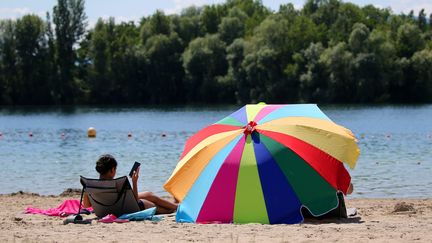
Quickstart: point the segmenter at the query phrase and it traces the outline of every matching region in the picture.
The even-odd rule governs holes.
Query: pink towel
[[[64,217],[72,214],[76,214],[78,212],[79,206],[80,201],[75,199],[70,199],[66,200],[56,208],[51,208],[46,210],[37,208],[29,207],[25,208],[25,213],[32,214],[41,214],[51,216],[59,216]],[[91,208],[84,208],[87,210],[91,212],[94,210],[90,207]]]

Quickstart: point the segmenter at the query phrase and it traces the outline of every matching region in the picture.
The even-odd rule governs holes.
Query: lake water
[[[80,188],[79,176],[97,177],[94,166],[98,156],[104,153],[111,153],[116,157],[119,163],[117,175],[126,175],[135,160],[142,162],[139,184],[140,190],[150,190],[162,195],[167,195],[162,186],[171,173],[177,162],[187,138],[202,128],[219,120],[238,108],[233,106],[206,108],[191,107],[185,108],[67,108],[0,108],[0,194],[21,191],[58,195],[66,188]],[[355,169],[350,171],[356,192],[351,197],[375,198],[380,197],[384,198],[393,197],[432,198],[432,105],[421,106],[382,106],[376,107],[354,106],[321,106],[322,110],[335,122],[352,130],[358,138],[361,154]],[[92,126],[96,128],[98,137],[91,139],[86,136],[87,129]],[[128,133],[133,134],[129,139]]]

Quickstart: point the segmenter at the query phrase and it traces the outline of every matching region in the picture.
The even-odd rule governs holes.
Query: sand
[[[432,242],[432,199],[346,199],[347,207],[355,207],[358,211],[357,216],[348,219],[336,220],[308,220],[301,224],[291,225],[232,224],[218,225],[179,224],[175,222],[173,214],[165,216],[161,222],[137,222],[105,224],[93,221],[91,225],[63,225],[63,218],[40,215],[23,214],[23,210],[28,206],[43,208],[49,208],[56,207],[66,199],[80,198],[76,195],[48,196],[41,196],[29,193],[13,193],[15,194],[0,195],[0,242],[162,242],[315,242],[319,241],[332,242],[336,241],[345,242],[367,242],[371,241],[380,242]]]

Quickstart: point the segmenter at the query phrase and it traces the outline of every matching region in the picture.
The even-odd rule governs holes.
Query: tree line
[[[281,5],[278,11],[272,11],[257,0],[228,0],[222,4],[185,8],[178,14],[166,15],[162,10],[142,18],[139,23],[131,22],[116,23],[115,18],[99,19],[93,28],[88,28],[83,0],[58,0],[52,11],[44,18],[29,14],[15,20],[0,20],[0,105],[62,105],[85,104],[132,104],[243,103],[264,101],[268,103],[292,103],[303,102],[326,103],[381,103],[430,102],[432,98],[432,15],[427,16],[423,9],[418,13],[394,14],[390,8],[379,8],[372,5],[360,6],[338,0],[307,0],[302,9],[297,9],[290,3]]]

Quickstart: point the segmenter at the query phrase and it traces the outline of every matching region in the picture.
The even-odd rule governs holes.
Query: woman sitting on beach
[[[176,211],[178,206],[177,202],[173,202],[163,199],[148,191],[138,193],[138,188],[137,183],[139,176],[139,168],[135,171],[134,171],[131,178],[132,180],[132,187],[134,195],[138,199],[138,203],[141,209],[142,210],[153,207],[156,207],[156,214],[163,214],[172,213]],[[113,156],[108,154],[105,154],[100,157],[96,163],[96,170],[100,175],[99,179],[114,179],[116,174],[117,162]],[[87,194],[84,194],[83,203],[84,207],[90,207],[91,205]]]

